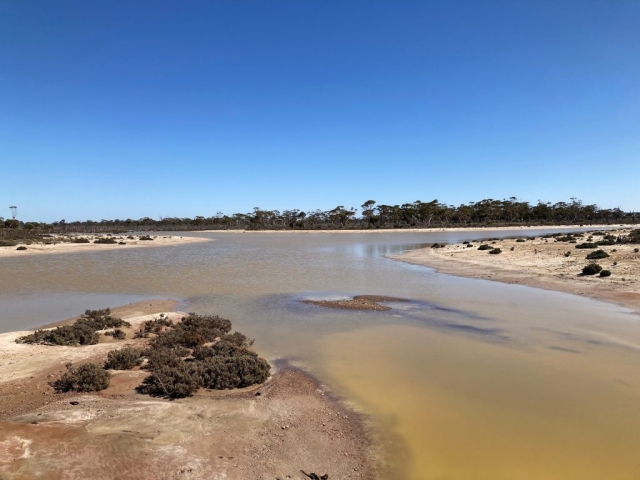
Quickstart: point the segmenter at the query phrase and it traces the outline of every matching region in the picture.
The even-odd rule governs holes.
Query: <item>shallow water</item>
[[[212,242],[172,247],[0,259],[0,331],[25,328],[64,318],[88,308],[111,306],[152,297],[179,298],[183,310],[220,314],[233,320],[236,327],[256,338],[256,348],[270,359],[287,358],[315,373],[331,387],[368,412],[385,428],[401,479],[496,479],[583,478],[638,479],[640,473],[640,317],[622,308],[566,294],[438,274],[430,269],[394,261],[382,256],[436,242],[514,235],[510,232],[402,233],[388,234],[332,234],[206,233]],[[390,312],[368,312],[331,310],[299,302],[305,298],[336,298],[357,294],[378,294],[409,298],[409,303],[389,302]]]

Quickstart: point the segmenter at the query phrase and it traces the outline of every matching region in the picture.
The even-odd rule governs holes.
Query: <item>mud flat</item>
[[[152,240],[141,240],[141,236],[135,235],[133,239],[125,235],[65,235],[46,239],[46,243],[41,242],[25,243],[18,242],[15,246],[0,247],[0,257],[8,257],[27,256],[43,254],[52,254],[69,253],[139,248],[164,247],[195,243],[210,242],[208,238],[183,236],[159,236],[151,235]],[[97,239],[106,239],[113,238],[116,243],[93,243]],[[87,239],[89,243],[76,243],[72,240]],[[22,247],[27,247],[23,250],[17,250]]]
[[[358,295],[350,299],[330,300],[302,300],[303,303],[329,308],[348,310],[373,311],[387,311],[392,309],[385,305],[381,305],[382,302],[407,302],[408,300],[396,297],[373,295]]]
[[[591,249],[574,248],[578,244],[587,242],[590,234],[593,242],[601,241],[606,233],[592,233],[578,238],[576,243],[561,242],[554,238],[539,237],[519,241],[515,238],[471,243],[472,247],[462,244],[445,245],[438,248],[424,248],[389,257],[404,262],[431,267],[442,273],[530,286],[585,296],[622,305],[640,311],[640,253],[636,251],[640,245],[625,243],[601,246]],[[593,261],[611,272],[611,276],[604,278],[597,275],[582,275],[582,268],[592,262],[585,257],[597,249],[605,250],[609,257]],[[478,250],[481,243],[501,250],[501,254],[488,254],[489,250]],[[610,232],[615,236],[624,236],[630,233],[630,228]]]
[[[0,335],[0,477],[8,480],[41,478],[54,479],[241,479],[308,478],[301,473],[329,474],[330,479],[356,478],[377,479],[379,461],[367,420],[328,392],[318,380],[284,362],[276,362],[276,371],[266,383],[248,388],[224,391],[200,390],[194,396],[172,401],[138,394],[135,389],[148,373],[143,370],[113,371],[110,387],[98,393],[55,393],[48,383],[63,372],[65,363],[99,362],[117,345],[108,342],[79,347],[16,344],[14,339],[28,332],[13,332]],[[179,312],[151,310],[168,306],[164,302],[152,301],[132,305],[113,312],[132,324],[132,329],[159,313],[175,319],[183,315]],[[134,345],[141,340],[128,338],[116,346]]]

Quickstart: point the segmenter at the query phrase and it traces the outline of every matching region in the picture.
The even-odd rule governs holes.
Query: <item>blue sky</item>
[[[455,205],[485,198],[560,201],[574,197],[606,207],[640,210],[640,1],[333,1],[237,0],[215,1],[0,1],[0,204],[19,205],[21,219],[42,221],[208,215],[249,211],[256,206],[267,209],[357,207],[367,199],[392,204],[435,199]]]

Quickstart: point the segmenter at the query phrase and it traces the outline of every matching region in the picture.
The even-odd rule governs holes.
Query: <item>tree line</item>
[[[0,227],[61,233],[67,231],[91,233],[142,230],[183,231],[188,230],[228,230],[232,229],[255,230],[317,230],[340,229],[394,229],[525,225],[602,224],[636,223],[636,212],[625,212],[619,208],[603,209],[594,204],[588,205],[573,197],[569,202],[553,203],[538,201],[535,205],[513,197],[502,200],[487,199],[456,206],[433,200],[429,202],[417,201],[400,205],[377,204],[375,200],[367,200],[358,208],[340,206],[324,211],[320,210],[306,211],[295,209],[282,211],[254,208],[252,212],[227,215],[220,212],[210,217],[198,216],[191,218],[166,217],[157,220],[147,217],[136,219],[92,220],[68,222],[62,220],[51,223],[27,222],[0,219]]]

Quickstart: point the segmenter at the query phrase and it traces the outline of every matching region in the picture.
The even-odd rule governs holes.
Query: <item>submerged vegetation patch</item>
[[[378,311],[387,311],[392,309],[384,305],[380,305],[381,302],[408,302],[409,300],[395,297],[374,295],[358,295],[360,296],[355,296],[351,299],[331,300],[302,300],[303,303],[329,308],[351,310]]]

